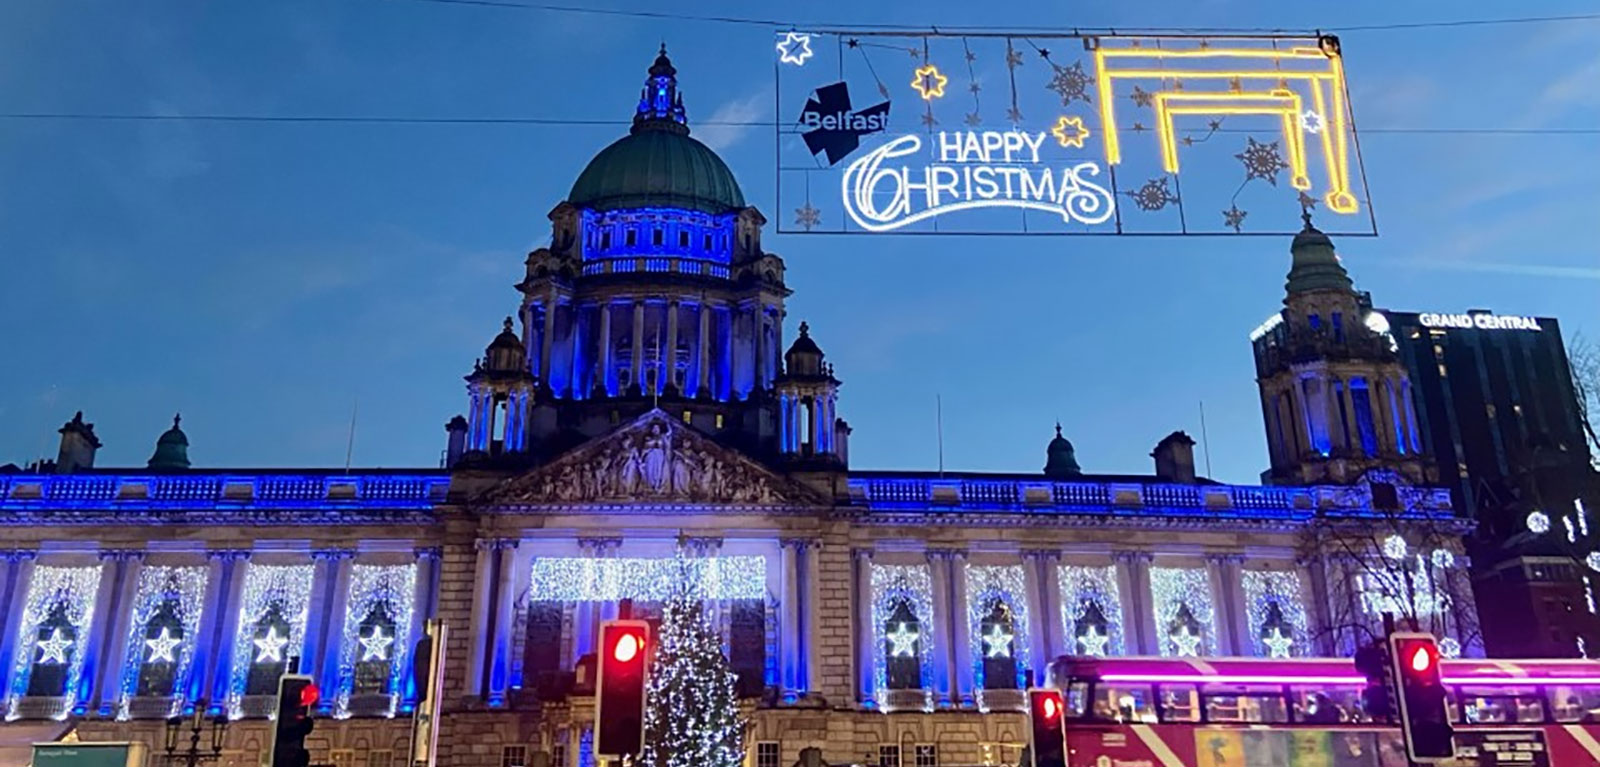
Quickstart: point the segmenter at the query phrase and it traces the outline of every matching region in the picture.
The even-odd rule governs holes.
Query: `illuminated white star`
[[[1550,517],[1538,509],[1527,514],[1526,525],[1530,532],[1537,534],[1542,534],[1548,532],[1550,528]]]
[[[1273,627],[1270,635],[1262,639],[1263,644],[1267,647],[1271,658],[1290,658],[1290,649],[1293,644],[1293,638],[1283,635],[1281,628]]]
[[[1437,643],[1440,653],[1443,657],[1452,658],[1456,658],[1460,657],[1462,648],[1459,642],[1452,637],[1443,637]],[[1580,636],[1579,640],[1581,643],[1582,639]]]
[[[1187,625],[1183,625],[1169,637],[1176,649],[1176,656],[1197,656],[1201,636],[1191,633]]]
[[[60,628],[53,628],[50,638],[43,640],[38,640],[37,647],[40,653],[39,663],[49,665],[67,663],[67,654],[76,641],[63,637]]]
[[[170,663],[175,662],[174,649],[182,644],[182,639],[171,637],[169,627],[163,626],[158,637],[144,640],[150,652],[145,662],[150,663],[165,662]]]
[[[913,657],[915,653],[915,644],[919,638],[919,633],[908,628],[907,624],[902,622],[898,626],[896,631],[887,635],[892,644],[891,655],[897,657]]]
[[[1013,634],[1003,629],[1000,624],[994,624],[988,634],[982,635],[981,639],[987,646],[987,658],[1003,658],[1010,657],[1010,645],[1014,638]]]
[[[1109,639],[1108,635],[1099,633],[1093,625],[1087,627],[1084,635],[1077,638],[1082,646],[1085,654],[1091,656],[1104,656]]]
[[[388,651],[394,640],[394,636],[385,636],[382,626],[374,626],[369,636],[361,637],[359,641],[363,647],[362,661],[381,661],[388,660]]]
[[[1311,134],[1319,134],[1324,129],[1325,125],[1323,116],[1318,112],[1308,109],[1299,116],[1299,122],[1302,129]]]
[[[268,633],[263,637],[253,640],[259,651],[254,661],[256,663],[269,662],[282,662],[282,649],[289,643],[288,638],[276,635],[276,626],[269,626]]]
[[[810,45],[811,36],[790,31],[786,35],[784,40],[778,42],[776,47],[780,55],[780,62],[801,65],[813,55]]]

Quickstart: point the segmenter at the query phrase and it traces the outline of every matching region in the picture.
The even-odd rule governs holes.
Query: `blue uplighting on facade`
[[[330,473],[326,474],[224,474],[183,477],[140,475],[13,475],[0,496],[0,512],[42,512],[94,510],[151,511],[274,509],[312,510],[362,508],[393,510],[428,510],[441,500],[450,480],[447,474],[419,475],[390,474],[376,475]],[[0,519],[0,525],[33,523],[29,519],[11,520]]]

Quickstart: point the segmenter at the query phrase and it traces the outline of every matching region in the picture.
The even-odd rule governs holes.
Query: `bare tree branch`
[[[1572,335],[1567,344],[1567,355],[1580,422],[1590,443],[1591,464],[1600,470],[1600,348],[1590,339],[1579,333]]]

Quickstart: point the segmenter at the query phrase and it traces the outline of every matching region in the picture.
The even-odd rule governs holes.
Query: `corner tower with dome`
[[[512,334],[510,319],[470,377],[466,439],[454,439],[450,465],[514,464],[539,462],[657,407],[727,444],[769,462],[802,458],[811,463],[837,463],[844,454],[845,428],[835,415],[834,380],[829,386],[796,388],[797,376],[783,377],[785,284],[783,259],[762,249],[762,213],[748,205],[733,173],[717,154],[693,137],[673,64],[663,47],[648,72],[628,134],[600,151],[579,175],[566,199],[551,212],[551,245],[528,254],[516,315],[521,337]],[[794,351],[822,358],[816,343],[803,334]],[[515,344],[523,359],[507,356]]]

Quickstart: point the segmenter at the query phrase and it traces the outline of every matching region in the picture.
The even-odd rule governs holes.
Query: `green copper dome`
[[[1286,291],[1289,295],[1320,290],[1353,291],[1353,283],[1338,258],[1330,238],[1311,224],[1310,216],[1308,212],[1303,215],[1305,223],[1303,230],[1295,236],[1291,247],[1292,265],[1286,280]]]
[[[173,426],[159,437],[155,452],[146,464],[148,468],[156,470],[175,470],[188,469],[190,465],[187,450],[189,443],[185,434],[180,427],[181,416],[174,416]]]
[[[567,199],[575,206],[597,210],[648,207],[675,207],[722,215],[747,206],[739,186],[726,163],[704,144],[690,137],[673,67],[663,48],[651,68],[629,134],[597,153],[578,177]]]

